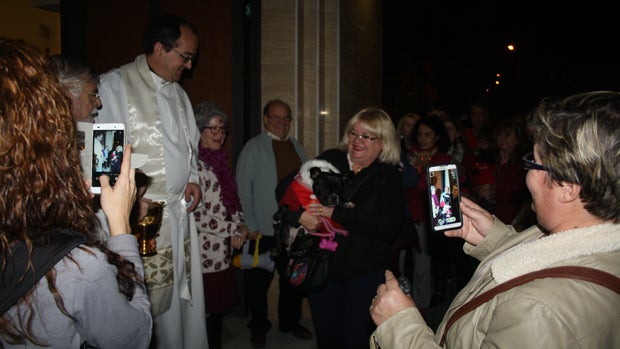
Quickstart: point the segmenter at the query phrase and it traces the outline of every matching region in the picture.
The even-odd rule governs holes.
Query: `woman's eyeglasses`
[[[204,127],[203,130],[206,129],[208,129],[212,134],[216,134],[220,132],[224,133],[224,135],[227,131],[228,130],[224,127],[214,126],[210,126],[208,127]]]
[[[351,140],[359,139],[365,141],[374,141],[378,139],[378,137],[374,137],[367,134],[362,134],[358,133],[354,130],[350,130],[352,131],[349,131],[349,136],[353,139]]]
[[[531,152],[527,154],[522,158],[523,162],[524,169],[529,170],[539,170],[544,171],[551,172],[549,168],[539,163],[535,162],[534,158],[534,154]]]

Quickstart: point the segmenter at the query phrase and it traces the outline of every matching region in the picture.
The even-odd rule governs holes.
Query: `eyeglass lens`
[[[365,141],[369,141],[367,140],[373,141],[377,139],[378,139],[378,137],[374,137],[367,134],[360,134],[353,130],[350,131],[350,136],[354,139],[359,138],[357,139],[362,139]]]
[[[188,62],[193,60],[194,58],[194,56],[192,55],[186,55],[179,52],[176,49],[172,48],[173,51],[181,58],[184,63],[188,63]]]
[[[205,128],[210,130],[211,133],[215,134],[219,132],[226,133],[226,129],[225,127],[211,126],[209,127],[205,127]]]

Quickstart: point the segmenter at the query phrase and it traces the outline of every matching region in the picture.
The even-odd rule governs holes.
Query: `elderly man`
[[[306,161],[306,155],[300,144],[293,138],[288,136],[292,119],[290,106],[282,100],[272,100],[267,103],[263,110],[263,123],[266,131],[249,140],[241,151],[236,168],[236,178],[250,239],[256,239],[259,233],[262,235],[260,246],[263,251],[275,246],[273,223],[273,215],[278,209],[275,192],[278,182],[291,173],[298,170],[302,163]],[[265,335],[272,326],[268,318],[267,295],[274,273],[258,268],[244,270],[246,297],[252,318],[247,326],[251,329],[251,343],[254,348],[263,348],[266,344]],[[279,277],[279,291],[278,314],[280,331],[292,333],[297,338],[308,340],[313,338],[312,333],[300,324],[302,295],[293,288],[286,277]],[[281,258],[275,261],[281,276],[285,268],[285,261]]]

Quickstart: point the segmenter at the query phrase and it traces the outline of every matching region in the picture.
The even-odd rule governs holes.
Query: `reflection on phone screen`
[[[459,190],[458,175],[456,166],[444,166],[438,169],[429,171],[428,185],[429,191],[429,201],[431,208],[430,213],[433,230],[438,231],[459,228],[461,225],[461,215],[459,205],[460,200],[459,195]]]
[[[114,185],[120,171],[123,154],[124,135],[124,131],[120,130],[105,130],[97,131],[97,130],[93,132],[93,155],[92,159],[93,175],[93,187],[100,187],[99,177],[103,174],[110,176],[110,184]]]

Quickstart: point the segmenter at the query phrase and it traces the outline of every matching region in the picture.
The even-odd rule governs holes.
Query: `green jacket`
[[[445,348],[620,348],[620,295],[605,287],[585,281],[566,278],[547,278],[535,280],[501,293],[456,321],[450,329],[446,339]],[[464,251],[482,261],[469,283],[455,297],[436,333],[432,332],[416,308],[405,309],[383,323],[378,327],[370,341],[370,347],[375,348],[373,336],[377,339],[382,349],[399,348],[437,348],[447,320],[462,304],[501,283],[526,273],[551,267],[576,265],[594,268],[620,276],[620,224],[606,224],[570,230],[544,237],[536,226],[519,233],[496,219],[495,226],[478,246],[465,244]]]

